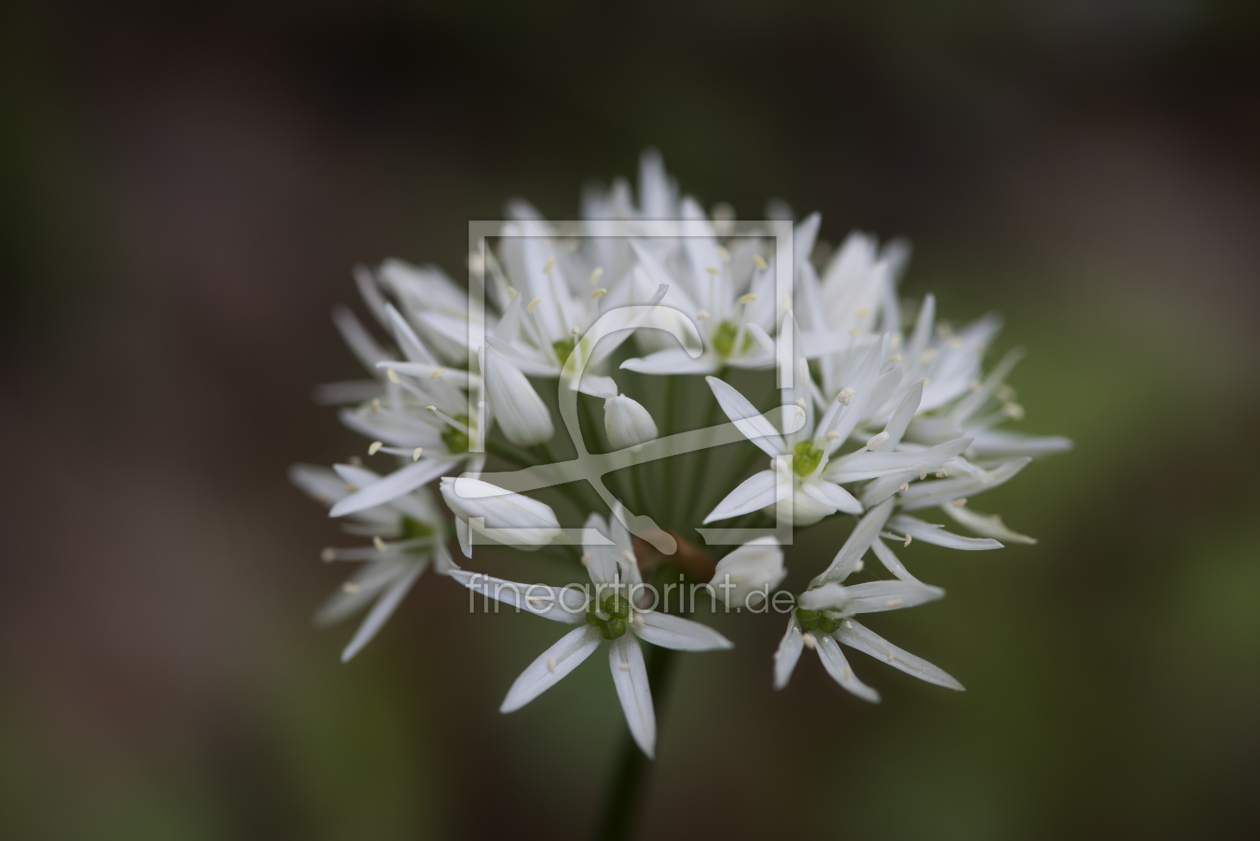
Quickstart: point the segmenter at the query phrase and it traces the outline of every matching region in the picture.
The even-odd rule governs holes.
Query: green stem
[[[706,447],[698,453],[698,464],[696,468],[691,487],[691,505],[689,509],[686,525],[691,526],[698,516],[704,513],[704,502],[707,497],[703,492],[706,488],[705,475],[708,464],[710,448]],[[716,398],[711,395],[709,405],[701,428],[707,428],[713,426],[717,418],[716,414],[719,407]],[[721,379],[725,369],[718,372],[717,377]]]
[[[632,836],[635,820],[641,811],[652,762],[642,752],[628,732],[624,736],[617,770],[606,798],[604,812],[595,837],[601,841],[624,841]],[[662,718],[665,691],[672,671],[671,666],[674,654],[672,650],[650,646],[646,654],[646,664],[658,726]]]
[[[664,510],[660,512],[657,518],[658,524],[664,527],[672,525],[676,522],[673,509],[675,497],[675,469],[678,456],[673,456],[663,460],[664,486],[661,496]],[[665,420],[667,428],[666,436],[678,433],[677,404],[678,375],[669,375],[667,379]]]

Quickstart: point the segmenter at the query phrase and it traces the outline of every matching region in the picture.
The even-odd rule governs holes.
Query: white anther
[[[890,434],[886,431],[881,431],[881,432],[870,438],[865,446],[872,451],[890,439]]]
[[[712,276],[716,277],[720,274],[720,270],[718,268],[710,267],[705,267],[705,271]]]
[[[592,292],[590,296],[592,300],[597,300],[607,293],[608,290],[605,288],[597,288]]]
[[[1009,417],[1015,420],[1022,420],[1025,413],[1023,407],[1019,404],[1011,402],[1012,403],[1006,403],[1003,407],[1003,412]]]
[[[834,431],[830,431],[824,436],[827,441],[832,441],[836,440],[840,438],[840,433]]]
[[[343,591],[348,594],[356,594],[360,589],[358,585],[352,582],[345,582],[342,586]]]
[[[423,447],[418,447],[413,450],[412,457],[413,461],[417,461],[423,453]]]
[[[361,467],[363,463],[361,458],[357,455],[353,455],[348,458],[348,463],[352,466],[357,467]]]
[[[731,260],[731,253],[724,247],[716,244],[715,249],[721,260],[725,263],[729,263]]]
[[[541,604],[543,600],[539,596],[526,596],[526,600],[529,605],[536,605]]]
[[[847,681],[851,679],[852,675],[850,668],[846,666],[842,671],[842,678]]]
[[[848,330],[848,333],[852,336],[856,337],[856,336],[860,335],[861,331],[859,327],[853,327]]]
[[[911,543],[913,539],[912,535],[906,532],[903,547],[908,547]]]
[[[843,625],[844,623],[844,627],[848,628],[852,628],[853,626],[851,620],[845,619]]]
[[[855,390],[851,387],[847,387],[837,395],[837,401],[845,406],[849,405],[855,394]]]
[[[378,535],[373,537],[372,540],[374,547],[380,552],[386,552],[388,548],[384,540]]]
[[[936,478],[946,478],[948,475],[948,471],[944,468],[940,468],[934,474]]]
[[[374,398],[371,402],[371,411],[375,414],[379,414],[381,410],[382,406],[380,398]]]
[[[960,350],[966,345],[962,340],[955,337],[952,337],[946,341],[946,346],[952,350]]]
[[[933,348],[925,351],[921,354],[920,359],[921,362],[925,363],[929,362],[938,355],[938,351]]]
[[[789,310],[791,307],[791,300],[790,293],[786,293],[783,297],[781,301],[781,309],[785,311]]]
[[[424,407],[427,412],[433,413],[437,413],[437,407],[434,405],[428,405]]]
[[[702,309],[697,312],[696,318],[699,320],[705,320],[711,317],[709,312]]]
[[[631,668],[630,664],[625,662],[620,662],[618,666],[620,671],[629,671]]]
[[[864,559],[858,559],[854,565],[854,572],[860,572],[864,569],[865,563]]]
[[[589,281],[591,285],[595,285],[601,277],[604,271],[602,267],[596,267],[589,276]]]
[[[532,313],[541,302],[541,297],[536,297],[527,304],[526,309],[527,313]]]
[[[443,369],[437,368],[429,375],[429,379],[432,380],[439,378],[444,372]]]
[[[353,493],[357,491],[358,487],[351,483],[345,483],[344,488],[349,493]]]
[[[793,402],[795,405],[802,409],[806,409],[806,402],[804,398],[799,398]]]
[[[863,308],[854,313],[855,317],[860,319],[865,317],[871,314],[872,310],[869,308]]]
[[[909,487],[908,483],[904,483],[900,486],[900,490],[903,492],[908,492],[909,488]]]
[[[637,630],[641,630],[645,626],[645,621],[641,613],[635,613],[632,618],[631,621],[632,626]]]
[[[637,563],[635,556],[631,551],[627,550],[622,552],[622,559],[626,562],[633,565]]]
[[[549,256],[544,264],[542,270],[545,275],[550,273],[555,264],[554,257]]]
[[[741,296],[737,301],[742,304],[751,304],[757,300],[757,295],[750,293]]]
[[[508,285],[508,290],[510,298],[514,298],[520,293],[513,287]]]
[[[898,353],[892,355],[889,359],[889,361],[896,362],[902,362],[902,355]]]
[[[891,599],[885,602],[885,606],[889,608],[894,608],[902,605],[904,600],[898,599]]]
[[[923,387],[926,388],[930,386],[931,382],[930,378],[925,378],[923,382]]]
[[[322,550],[320,556],[321,560],[326,563],[334,561],[336,557],[336,550],[331,547],[329,547]]]
[[[577,336],[580,335],[580,330],[577,326],[573,326],[570,331],[571,335]]]
[[[751,256],[758,269],[764,271],[767,269],[768,265],[764,258],[761,255],[755,254]]]
[[[398,376],[394,370],[391,368],[386,370],[387,376],[391,383],[395,384],[399,384],[400,381]]]
[[[926,472],[927,472],[925,468],[919,467],[919,476],[920,480],[926,480]]]
[[[886,656],[887,662],[891,663],[894,662],[894,653],[892,649],[889,649]]]
[[[592,558],[592,553],[588,551],[581,554],[580,561],[583,566],[588,566]]]
[[[960,499],[953,500],[950,504],[954,507],[961,507],[965,506],[967,502],[967,498],[958,498]]]
[[[895,333],[892,337],[890,341],[889,346],[891,349],[895,349],[899,347],[902,341],[902,337],[900,333]]]
[[[810,632],[806,632],[802,634],[802,639],[805,646],[811,650],[816,647],[816,639]]]
[[[369,445],[368,452],[369,455],[374,455],[384,446],[382,441],[374,441]]]
[[[554,657],[548,657],[546,664],[549,673],[554,673],[556,666],[556,661]]]

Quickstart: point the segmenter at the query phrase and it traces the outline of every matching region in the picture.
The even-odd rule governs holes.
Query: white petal
[[[991,471],[981,471],[977,475],[922,482],[911,486],[909,490],[900,494],[901,508],[906,511],[916,510],[950,502],[957,498],[970,497],[982,492],[999,486],[1014,476],[1030,462],[1031,458],[1023,458],[1005,463]]]
[[[830,581],[843,581],[853,570],[856,564],[878,536],[893,509],[893,501],[889,499],[870,510],[859,522],[828,568],[810,584],[815,587]]]
[[[828,463],[822,474],[825,479],[839,484],[877,478],[902,471],[912,470],[934,471],[954,457],[964,452],[973,439],[961,438],[917,452],[907,451],[888,452],[884,451],[861,451],[849,456],[845,456]]]
[[[903,401],[883,430],[890,435],[877,449],[884,451],[892,451],[899,444],[916,412],[922,399],[923,381],[920,380],[913,384]]]
[[[595,651],[603,640],[599,629],[588,624],[569,632],[530,664],[514,682],[500,708],[500,712],[509,713],[521,708],[562,679]]]
[[[453,469],[458,464],[458,460],[421,459],[398,470],[363,488],[338,502],[330,512],[330,517],[339,517],[389,502],[402,496]]]
[[[709,627],[691,620],[669,614],[653,611],[636,613],[636,619],[642,619],[642,627],[637,624],[632,628],[633,632],[645,641],[664,648],[688,651],[703,651],[727,649],[732,648],[733,644],[721,634]]]
[[[916,518],[904,515],[900,515],[890,520],[889,527],[892,531],[909,534],[915,539],[949,548],[963,550],[985,550],[1003,548],[1003,544],[991,538],[974,538],[961,536],[944,530],[942,526],[925,522]]]
[[[1073,443],[1070,439],[1060,436],[1031,436],[1003,430],[986,430],[976,432],[972,448],[978,455],[986,457],[1006,457],[1039,456],[1072,449]]]
[[[838,511],[851,514],[861,514],[864,510],[859,501],[843,488],[831,481],[814,477],[803,481],[802,488],[814,499]]]
[[[530,446],[550,440],[554,434],[554,428],[548,409],[526,377],[508,358],[493,348],[487,348],[485,355],[485,377],[486,391],[497,421],[505,436],[513,443],[519,446]]]
[[[897,580],[887,580],[862,583],[845,588],[847,599],[844,609],[847,613],[855,614],[879,612],[908,608],[943,598],[945,594],[944,589],[928,585]]]
[[[578,391],[591,396],[603,398],[615,397],[618,392],[617,384],[611,377],[589,373],[585,373],[580,380]]]
[[[576,624],[585,622],[587,599],[585,592],[573,587],[558,587],[550,585],[518,583],[456,568],[449,573],[451,578],[476,593],[541,617],[568,624]],[[480,609],[475,601],[470,601],[473,610]]]
[[[770,422],[758,412],[746,398],[730,385],[715,377],[705,377],[725,414],[752,443],[771,456],[785,454],[787,449],[782,437]]]
[[[392,354],[388,353],[377,343],[351,310],[343,306],[337,306],[333,312],[333,319],[344,340],[358,360],[375,376],[378,374],[375,368],[376,362],[392,358]]]
[[[779,691],[787,684],[803,649],[803,638],[794,617],[789,617],[787,630],[774,656],[774,688]]]
[[[943,505],[941,510],[967,528],[980,535],[1011,543],[1036,544],[1036,539],[1013,531],[1002,522],[1000,516],[984,514],[966,506]]]
[[[669,348],[638,358],[629,359],[623,362],[620,367],[626,370],[649,374],[710,374],[718,367],[713,356],[705,353],[694,359],[689,352],[682,348]]]
[[[617,395],[606,399],[604,406],[604,426],[610,443],[614,450],[619,450],[654,440],[658,435],[657,427],[648,411],[636,401],[623,395]]]
[[[913,576],[895,554],[892,549],[885,544],[883,540],[878,539],[871,545],[875,555],[887,570],[903,581],[914,583],[923,583]]]
[[[835,640],[831,635],[823,635],[818,638],[816,647],[821,661],[831,677],[846,690],[858,697],[872,703],[879,703],[880,697],[877,691],[857,679]]]
[[[774,536],[757,538],[742,545],[721,559],[717,564],[710,583],[718,593],[718,598],[735,607],[755,607],[755,603],[749,604],[754,593],[761,593],[763,599],[769,599],[772,591],[786,576],[783,552]]]
[[[650,686],[641,648],[634,636],[628,633],[609,644],[609,661],[614,684],[630,731],[636,743],[649,758],[653,758],[656,733],[654,710]]]
[[[862,652],[888,663],[909,674],[931,683],[960,691],[964,690],[963,685],[947,673],[929,662],[891,644],[855,620],[850,619],[845,621],[834,636],[841,642]]]
[[[342,661],[347,662],[371,640],[392,614],[416,580],[423,572],[427,564],[416,564],[413,571],[392,585],[378,600],[360,626],[342,654]]]
[[[743,482],[715,507],[704,520],[704,524],[749,513],[775,504],[777,497],[776,491],[777,475],[773,470],[765,470],[755,474]]]

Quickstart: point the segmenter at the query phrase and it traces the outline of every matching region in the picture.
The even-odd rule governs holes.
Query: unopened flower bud
[[[605,430],[610,443],[614,449],[618,450],[644,443],[655,439],[658,435],[658,430],[650,414],[641,404],[623,394],[606,399],[604,407]]]
[[[485,379],[487,392],[498,423],[504,434],[512,443],[521,446],[532,446],[549,440],[554,435],[554,427],[547,407],[523,373],[503,353],[488,347],[485,354],[486,375]]]

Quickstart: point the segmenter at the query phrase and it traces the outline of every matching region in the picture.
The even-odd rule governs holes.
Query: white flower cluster
[[[985,373],[981,361],[1000,324],[992,315],[955,331],[937,319],[931,294],[905,324],[897,284],[907,251],[854,232],[824,265],[812,262],[820,219],[817,213],[794,225],[791,293],[777,298],[772,239],[729,235],[729,207],[711,215],[679,191],[654,153],[642,158],[637,197],[625,181],[585,194],[583,219],[683,221],[702,235],[642,238],[562,237],[529,205],[514,203],[497,248],[470,258],[484,275],[489,307],[470,309],[467,291],[440,270],[392,261],[354,275],[365,305],[389,341],[383,345],[348,308],[334,312],[334,323],[371,378],[319,387],[316,399],[341,406],[341,421],[371,440],[368,454],[394,456],[398,465],[383,476],[354,463],[292,469],[292,479],[374,545],[325,551],[324,560],[363,562],[318,616],[332,622],[373,605],[343,657],[348,660],[375,634],[428,565],[478,594],[575,627],[533,662],[510,689],[501,711],[523,707],[608,641],[611,671],[632,735],[647,755],[655,749],[653,701],[640,640],[665,648],[698,651],[731,647],[719,633],[648,599],[628,513],[618,504],[606,515],[579,493],[570,494],[584,529],[566,530],[548,504],[481,480],[488,453],[521,468],[553,462],[547,444],[557,434],[551,411],[536,383],[601,399],[607,450],[640,452],[663,434],[643,402],[667,392],[673,400],[680,377],[701,374],[730,424],[769,459],[765,468],[727,486],[702,523],[738,519],[745,527],[788,510],[798,529],[839,514],[857,518],[853,531],[830,565],[801,594],[770,593],[786,576],[783,549],[773,537],[756,537],[721,559],[709,583],[731,607],[775,606],[791,616],[772,669],[776,688],[786,684],[804,647],[817,651],[827,672],[845,689],[871,702],[879,695],[854,675],[840,645],[867,653],[925,681],[955,689],[963,687],[942,670],[884,640],[857,620],[858,615],[917,606],[945,594],[913,576],[894,551],[916,540],[956,549],[981,550],[1034,541],[971,507],[968,500],[1011,479],[1035,456],[1070,448],[1065,438],[1027,436],[998,427],[1024,415],[1005,379],[1018,357],[1012,351]],[[445,549],[452,533],[427,486],[437,479],[461,548],[470,559],[474,542],[495,542],[523,551],[558,544],[582,562],[591,584],[560,588],[511,582],[458,568]],[[661,509],[659,500],[675,500],[674,487],[648,487],[638,472],[635,495],[674,536],[692,534],[678,512],[714,485],[710,475],[669,476],[673,484],[692,488],[687,504]],[[723,376],[736,368],[770,379],[780,358],[778,342],[789,342],[792,383],[769,413],[761,411]],[[600,336],[592,328],[602,316],[620,308],[655,311],[655,326],[674,322],[700,346],[681,347],[660,329],[622,329]],[[620,368],[662,385],[656,395],[627,396],[613,374]],[[847,585],[869,551],[893,578]],[[962,536],[914,515],[934,509],[975,536]]]

